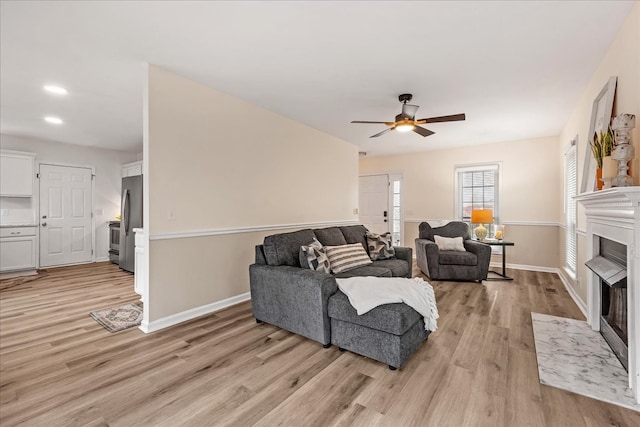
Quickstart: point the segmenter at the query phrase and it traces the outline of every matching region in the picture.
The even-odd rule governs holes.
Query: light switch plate
[[[0,209],[0,216],[8,216],[9,214],[9,209]]]

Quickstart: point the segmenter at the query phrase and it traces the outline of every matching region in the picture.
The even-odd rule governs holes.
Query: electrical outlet
[[[0,209],[0,216],[8,216],[9,214],[9,209]]]
[[[97,208],[96,213],[98,216],[102,216],[104,213],[103,209],[98,209]]]
[[[359,209],[358,208],[354,208],[353,210],[353,214],[357,214],[356,215],[359,213]]]
[[[168,220],[171,221],[175,221],[176,219],[176,215],[175,210],[174,208],[170,208],[168,214]]]

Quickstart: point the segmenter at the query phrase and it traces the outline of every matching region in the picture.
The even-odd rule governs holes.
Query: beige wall
[[[253,246],[262,241],[262,233],[239,233],[230,235],[163,240],[153,240],[156,236],[183,232],[280,225],[358,220],[353,212],[358,202],[358,148],[353,145],[276,114],[159,68],[150,65],[148,76],[148,134],[149,230],[150,234],[149,257],[150,262],[149,293],[150,321],[248,292],[247,268],[253,261]]]
[[[455,219],[455,167],[480,163],[501,163],[500,199],[500,221],[506,225],[505,238],[514,241],[516,246],[508,249],[508,263],[537,267],[556,268],[558,255],[558,232],[557,228],[558,206],[557,201],[563,191],[561,172],[557,164],[558,141],[556,137],[497,143],[456,149],[431,151],[401,155],[361,158],[360,163],[360,174],[391,172],[402,172],[404,177],[405,245],[413,247],[413,242],[418,233],[419,219]]]
[[[561,146],[558,156],[561,162],[563,148],[578,134],[578,176],[579,192],[583,173],[584,157],[588,149],[589,129],[592,106],[593,101],[608,80],[610,76],[617,76],[617,86],[615,98],[613,115],[628,113],[636,115],[636,127],[633,132],[632,138],[635,148],[635,158],[631,165],[631,173],[635,185],[640,185],[640,23],[640,2],[637,2],[601,62],[575,106],[560,136]],[[586,252],[586,240],[585,236],[578,236],[578,266],[577,283],[565,274],[565,278],[571,283],[579,297],[586,303],[586,278],[587,271],[584,263],[588,258]],[[578,230],[586,231],[586,220],[582,207],[578,203]],[[564,241],[560,241],[560,265],[564,265]],[[558,220],[564,223],[562,215]]]

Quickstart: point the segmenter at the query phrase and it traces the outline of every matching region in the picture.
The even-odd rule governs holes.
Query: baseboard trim
[[[299,228],[312,228],[337,226],[356,225],[360,223],[356,220],[344,220],[340,221],[317,222],[307,223],[283,224],[276,225],[257,226],[230,228],[224,228],[203,230],[184,232],[157,233],[149,235],[149,240],[163,240],[213,236],[254,232],[273,231],[286,229]]]
[[[571,284],[559,268],[557,273],[565,288],[573,300],[588,321],[586,304],[578,295]]]
[[[522,270],[542,272],[557,273],[558,269],[554,267],[536,266],[530,265],[512,264],[506,263],[506,267],[511,269]],[[497,267],[501,268],[503,263],[499,262],[491,262],[489,267]]]
[[[99,257],[101,258],[96,258],[94,262],[103,262],[111,260],[108,258],[110,257]]]
[[[151,322],[143,321],[140,326],[139,329],[146,333],[150,333],[158,331],[198,317],[212,313],[250,299],[250,292],[245,293],[219,301],[174,314]]]

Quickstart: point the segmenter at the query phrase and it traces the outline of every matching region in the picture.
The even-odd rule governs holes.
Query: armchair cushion
[[[477,265],[477,256],[470,252],[462,251],[440,251],[439,258],[439,265],[464,265],[473,266]]]
[[[462,237],[457,237],[451,238],[445,237],[438,235],[434,235],[435,241],[439,249],[442,250],[458,251],[465,252],[466,250],[464,246]]]

